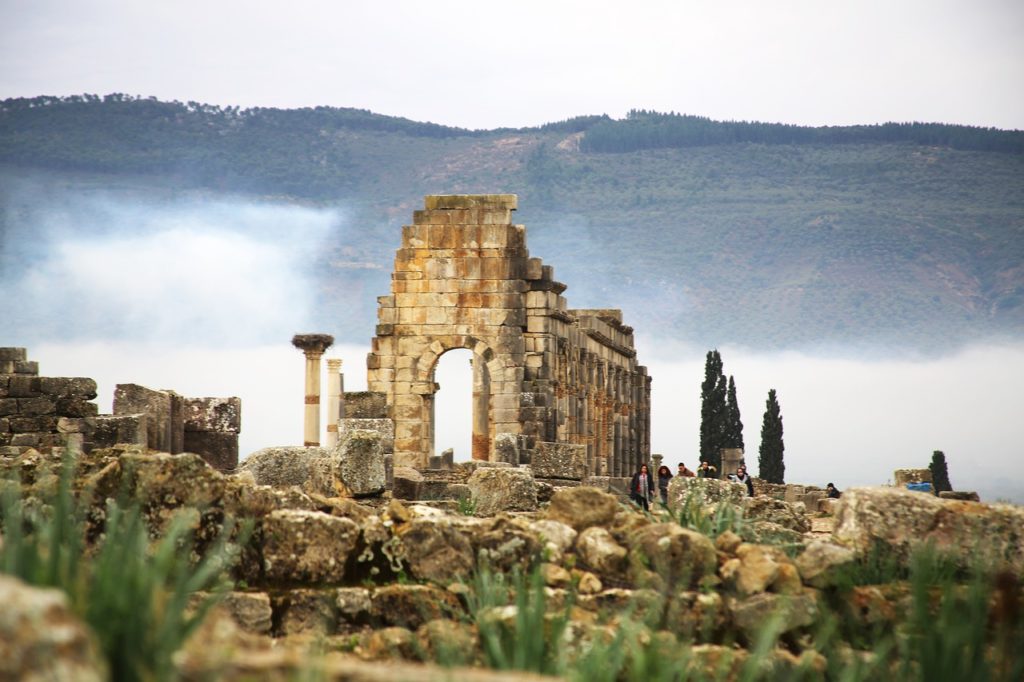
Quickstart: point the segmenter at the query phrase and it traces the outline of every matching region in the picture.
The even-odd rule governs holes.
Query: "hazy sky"
[[[0,97],[116,92],[238,106],[344,106],[474,128],[532,125],[582,114],[603,113],[619,118],[631,108],[670,110],[713,117],[820,125],[922,120],[1024,129],[1024,3],[1019,0],[774,0],[631,2],[524,0],[513,3],[401,0],[358,2],[334,0],[268,1],[0,0]]]

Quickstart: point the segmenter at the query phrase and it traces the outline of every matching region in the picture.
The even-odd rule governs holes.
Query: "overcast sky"
[[[583,114],[604,113],[621,118],[631,107],[690,113],[717,118],[821,125],[919,120],[1024,129],[1024,3],[1020,0],[711,0],[652,2],[528,0],[507,3],[404,0],[353,2],[340,0],[236,1],[198,0],[0,0],[0,97],[116,92],[228,105],[294,107],[320,105],[350,107],[471,128],[533,125]]]

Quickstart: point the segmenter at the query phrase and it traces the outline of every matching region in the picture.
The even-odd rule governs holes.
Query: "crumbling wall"
[[[440,356],[451,349],[466,348],[473,352],[474,383],[473,458],[479,460],[519,460],[512,464],[528,463],[542,443],[565,443],[584,446],[588,474],[624,476],[649,457],[650,376],[637,364],[631,328],[623,324],[620,310],[572,310],[562,295],[567,286],[555,280],[553,268],[528,255],[525,227],[511,223],[518,202],[515,195],[426,196],[424,210],[414,212],[413,224],[403,227],[401,247],[396,252],[391,295],[379,297],[379,321],[368,362],[368,390],[381,396],[394,423],[395,466],[426,467],[433,452],[435,369]]]
[[[239,398],[185,398],[172,391],[150,389],[136,384],[118,384],[115,390],[112,415],[98,415],[96,382],[89,378],[40,377],[38,363],[27,360],[26,348],[0,348],[0,446],[17,450],[32,448],[39,450],[69,449],[74,453],[121,444],[139,445],[151,450],[176,454],[186,451],[200,455],[213,466],[223,471],[234,470],[238,461],[238,435],[240,431],[241,405]]]
[[[98,412],[97,404],[90,402],[96,398],[96,383],[92,379],[78,378],[40,377],[38,363],[27,359],[26,348],[0,348],[0,447],[34,448],[40,450],[70,447],[75,451],[80,451],[85,440],[91,434],[94,418]]]

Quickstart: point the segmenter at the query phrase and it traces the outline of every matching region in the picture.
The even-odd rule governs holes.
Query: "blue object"
[[[922,492],[932,492],[932,487],[930,482],[918,482],[916,483],[912,482],[906,484],[906,488],[911,491]]]

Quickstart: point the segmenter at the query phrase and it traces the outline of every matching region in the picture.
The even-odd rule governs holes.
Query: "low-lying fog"
[[[178,200],[141,205],[95,193],[14,212],[8,201],[7,232],[0,256],[0,287],[4,300],[0,346],[26,346],[46,376],[89,376],[98,380],[100,412],[110,412],[114,384],[132,382],[194,396],[240,396],[243,403],[242,456],[263,446],[302,443],[303,357],[288,341],[295,332],[336,332],[346,321],[315,318],[313,282],[307,262],[327,240],[343,240],[348,227],[341,211],[224,200]],[[821,485],[832,480],[839,488],[889,482],[894,468],[927,466],[933,450],[945,451],[953,486],[979,491],[984,500],[1009,499],[1024,504],[1024,400],[1024,342],[980,343],[943,358],[884,359],[847,356],[841,351],[768,353],[721,346],[725,373],[736,378],[749,464],[755,470],[767,389],[776,388],[784,419],[786,479]],[[639,356],[653,376],[652,442],[670,463],[696,464],[705,348],[682,348],[651,335],[638,337]],[[468,457],[470,375],[466,353],[444,355],[440,364],[437,451],[454,446],[459,460]],[[372,329],[366,329],[367,346],[339,345],[327,353],[344,359],[346,389],[365,389],[365,358]]]

